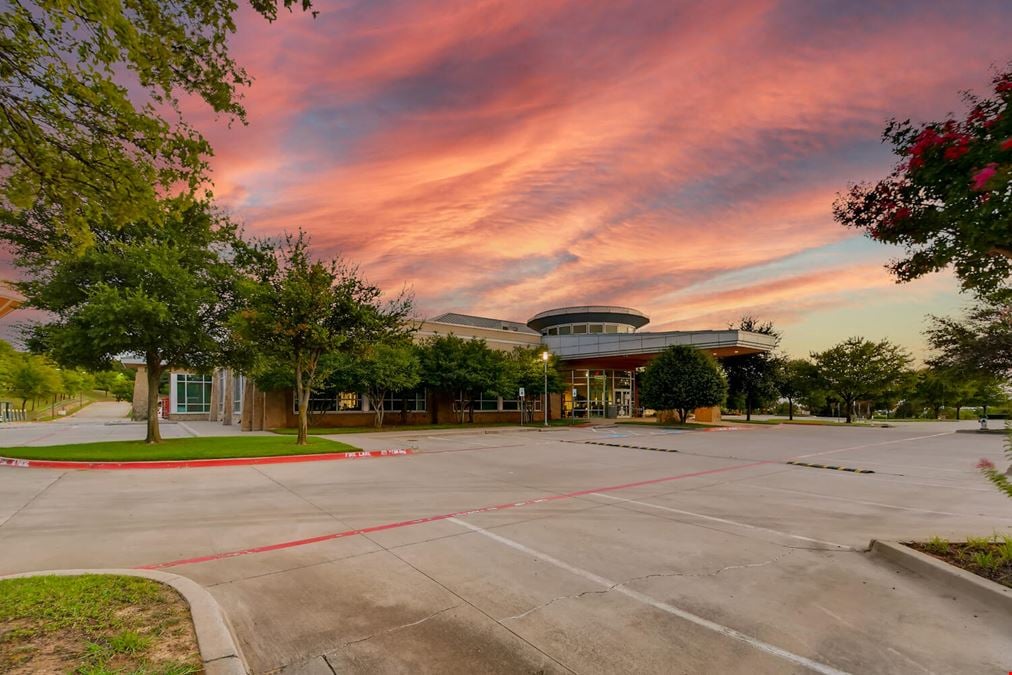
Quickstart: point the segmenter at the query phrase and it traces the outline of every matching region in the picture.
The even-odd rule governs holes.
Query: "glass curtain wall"
[[[563,397],[564,409],[567,416],[579,418],[602,417],[630,417],[634,415],[633,405],[634,399],[634,372],[627,370],[603,369],[573,369],[562,373],[564,380],[568,385]]]

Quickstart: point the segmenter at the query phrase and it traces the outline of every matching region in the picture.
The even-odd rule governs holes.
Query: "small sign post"
[[[518,394],[519,392],[521,418],[520,422],[523,427],[526,411],[525,406],[525,388],[520,386]]]

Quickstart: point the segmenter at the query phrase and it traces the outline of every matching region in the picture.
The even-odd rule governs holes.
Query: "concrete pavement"
[[[719,432],[682,432],[646,427],[456,434],[424,431],[339,437],[364,449],[415,445],[420,455],[348,462],[166,471],[72,472],[0,469],[0,574],[56,567],[129,567],[211,556],[211,560],[166,568],[201,583],[224,605],[255,672],[521,672],[994,673],[1012,669],[1012,619],[863,552],[871,538],[903,539],[1012,532],[1012,506],[973,469],[980,456],[1001,462],[1002,437],[953,433],[959,424],[927,423],[890,428],[751,427]],[[784,465],[799,456],[809,462],[872,468],[872,475]],[[678,451],[656,452],[587,444],[591,440]]]

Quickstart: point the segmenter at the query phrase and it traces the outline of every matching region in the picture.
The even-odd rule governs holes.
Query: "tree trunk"
[[[681,408],[678,410],[680,419],[680,423],[684,425],[688,423],[688,408]]]
[[[845,400],[846,423],[848,424],[852,423],[853,417],[853,400]]]
[[[374,424],[375,428],[382,428],[384,419],[384,414],[383,403],[385,399],[385,392],[366,396],[370,404],[373,408],[375,413]]]
[[[793,420],[793,399],[789,397],[788,396],[789,410],[789,420]]]
[[[750,396],[746,396],[746,421],[751,421],[752,408],[752,404]]]
[[[147,390],[147,418],[146,422],[147,430],[145,443],[150,444],[162,443],[158,415],[159,389],[162,367],[160,355],[156,352],[148,352],[146,356]]]
[[[303,381],[301,366],[296,366],[296,391],[299,403],[298,410],[298,423],[296,445],[308,445],[308,413],[309,397],[310,391]]]
[[[955,420],[959,422],[960,416],[960,412],[962,407],[961,405],[957,405],[956,407],[955,405]]]

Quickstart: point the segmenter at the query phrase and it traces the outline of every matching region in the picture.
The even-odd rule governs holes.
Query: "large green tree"
[[[46,359],[38,355],[26,354],[21,354],[14,358],[9,374],[8,391],[13,397],[21,400],[21,410],[25,411],[28,400],[33,401],[33,410],[37,401],[54,395],[60,392],[63,384],[59,370]]]
[[[1012,297],[1006,293],[997,293],[988,300],[980,301],[960,318],[940,317],[932,316],[926,334],[930,346],[935,352],[928,362],[936,367],[1012,379]]]
[[[236,350],[256,355],[259,371],[291,372],[298,406],[297,445],[307,445],[309,405],[312,390],[322,386],[340,362],[326,357],[339,353],[353,353],[373,343],[386,341],[405,332],[412,305],[412,298],[405,293],[384,302],[380,288],[365,281],[357,268],[339,259],[321,260],[311,254],[309,236],[301,231],[295,235],[288,234],[280,246],[264,241],[253,247],[241,262],[250,273],[242,286],[243,310],[234,315],[232,326],[237,341]]]
[[[159,198],[169,191],[193,192],[203,181],[210,147],[200,133],[183,119],[179,103],[182,98],[201,100],[215,113],[232,120],[246,120],[240,94],[251,78],[228,52],[239,4],[212,0],[15,0],[0,5],[0,211],[17,212],[41,205],[59,215],[59,224],[78,239],[86,238],[87,227],[101,220],[118,227],[135,221],[153,221],[164,215]],[[309,0],[249,0],[252,10],[273,21],[280,6],[310,8]]]
[[[458,422],[463,423],[466,415],[470,421],[474,420],[474,403],[481,393],[499,396],[506,386],[504,354],[488,347],[484,340],[464,339],[453,335],[431,337],[420,346],[420,353],[423,382],[435,392],[452,397],[457,401]],[[433,405],[433,415],[437,409]]]
[[[727,393],[727,384],[719,366],[713,358],[692,346],[684,345],[672,345],[659,354],[645,369],[640,391],[640,398],[644,406],[658,410],[673,410],[678,412],[681,422],[687,422],[689,412],[697,408],[720,405],[725,400]]]
[[[745,409],[746,419],[750,421],[754,409],[776,401],[779,394],[778,380],[782,367],[782,360],[775,352],[781,338],[780,332],[775,329],[772,322],[762,322],[751,316],[747,315],[742,317],[737,325],[731,324],[730,329],[747,331],[772,336],[776,342],[770,351],[728,357],[722,360],[721,364],[727,376],[728,386],[728,401],[733,407]]]
[[[903,378],[911,359],[904,349],[886,340],[874,342],[858,337],[853,337],[822,352],[812,353],[811,356],[827,388],[839,396],[844,403],[847,423],[852,422],[855,401],[875,398],[890,388]]]
[[[151,220],[132,221],[119,226],[109,221],[93,222],[94,244],[82,250],[71,235],[36,211],[0,216],[0,236],[27,277],[16,285],[27,299],[26,305],[47,311],[52,319],[32,326],[28,341],[33,350],[46,352],[61,365],[97,369],[110,368],[117,355],[135,353],[144,357],[148,382],[146,443],[161,442],[157,411],[161,373],[170,368],[208,369],[220,360],[224,338],[224,321],[234,305],[234,273],[224,256],[234,241],[234,226],[218,217],[207,203],[187,203],[182,209],[176,201],[163,203],[164,214]]]
[[[844,225],[864,230],[872,239],[905,247],[907,255],[889,266],[900,282],[910,280],[951,265],[964,288],[986,293],[1004,286],[1012,271],[1012,69],[994,76],[992,96],[983,99],[966,94],[969,111],[964,118],[919,124],[892,119],[882,136],[899,159],[891,173],[877,183],[856,185],[838,199],[834,207],[835,218]]]
[[[382,427],[384,419],[384,401],[389,394],[400,392],[405,393],[414,389],[421,382],[421,370],[417,351],[408,340],[402,339],[384,342],[378,342],[367,345],[357,353],[350,356],[347,360],[350,372],[351,390],[363,394],[374,412],[375,427]]]

